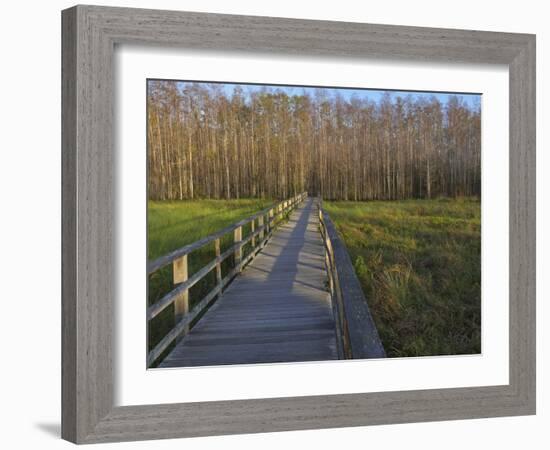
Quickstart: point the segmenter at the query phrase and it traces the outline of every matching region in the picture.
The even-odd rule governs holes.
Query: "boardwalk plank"
[[[326,288],[326,273],[324,263],[324,248],[318,229],[318,219],[313,199],[309,198],[290,215],[290,220],[278,228],[267,245],[233,282],[222,296],[185,338],[181,340],[160,365],[164,367],[198,366],[328,360],[337,358],[335,326],[330,296]]]

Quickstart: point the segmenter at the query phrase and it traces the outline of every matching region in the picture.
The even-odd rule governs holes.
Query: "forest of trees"
[[[331,90],[319,89],[311,90],[311,94],[290,95],[281,89],[267,87],[245,93],[238,85],[229,95],[219,84],[149,81],[147,101],[148,183],[149,198],[153,200],[208,198],[228,198],[261,197],[284,198],[306,190],[311,194],[334,200],[356,200],[480,196],[481,125],[480,108],[472,108],[455,95],[443,104],[436,97],[414,96],[395,97],[388,94],[377,102],[355,96],[347,99]]]

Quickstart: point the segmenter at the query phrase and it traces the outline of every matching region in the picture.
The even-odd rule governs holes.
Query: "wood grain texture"
[[[76,219],[77,202],[76,179],[77,172],[76,168],[77,128],[76,111],[77,97],[76,93],[77,65],[76,27],[77,25],[76,8],[65,12],[62,17],[62,34],[64,38],[62,44],[62,190],[62,300],[62,406],[62,436],[72,441],[76,441],[77,401],[76,397],[77,381],[76,367],[77,357],[77,291],[76,287],[78,262],[76,250],[76,238],[77,234]]]
[[[179,248],[148,263],[147,270],[149,275],[150,274],[171,263],[176,259],[188,254],[199,249],[204,246],[221,238],[225,235],[236,230],[237,228],[241,228],[251,222],[265,215],[270,211],[272,207],[269,207],[236,223],[230,225],[214,233],[199,240]],[[300,201],[305,194],[300,194],[293,198],[293,205],[296,201]],[[283,201],[277,204],[277,207],[282,206]]]
[[[154,266],[161,267],[164,262],[171,260],[173,265],[173,282],[176,287],[153,304],[147,307],[147,320],[151,320],[174,302],[175,320],[174,326],[148,354],[147,359],[149,367],[175,339],[180,339],[179,333],[183,331],[188,332],[191,321],[201,313],[202,309],[208,306],[211,302],[232,279],[234,275],[241,271],[241,266],[246,265],[265,245],[271,236],[271,232],[264,238],[264,225],[256,229],[254,225],[256,217],[263,219],[262,212],[224,229],[234,231],[234,243],[221,254],[220,247],[220,232],[215,233],[187,246],[182,247],[148,264],[148,267]],[[201,247],[206,242],[215,242],[216,258],[188,277],[186,249],[192,248],[196,249]],[[189,289],[211,272],[216,267],[217,286],[195,305],[192,312],[188,312],[189,294]],[[222,280],[221,263],[233,254],[236,265],[226,277],[226,281]],[[307,197],[307,193],[302,193],[285,202],[285,212],[288,214]],[[242,256],[243,246],[252,241],[252,249],[243,261]],[[244,239],[242,235],[242,225],[246,223],[251,223],[251,231]],[[256,246],[256,238],[262,234],[262,238]],[[171,259],[174,254],[181,254],[175,259]]]
[[[185,338],[181,340],[158,367],[174,367],[306,361],[319,361],[337,359],[335,326],[330,296],[325,287],[326,275],[324,264],[324,248],[318,228],[317,209],[311,197],[291,214],[288,222],[279,226],[266,246],[243,271]]]
[[[534,414],[536,403],[536,265],[536,82],[536,67],[535,63],[536,51],[534,36],[522,49],[509,66],[510,80],[510,152],[509,157],[510,177],[509,194],[510,202],[509,241],[510,261],[509,265],[510,319],[510,385],[514,387],[525,408],[530,408]]]
[[[62,78],[63,82],[63,163],[63,232],[62,347],[63,395],[62,434],[65,439],[81,443],[259,432],[527,414],[535,413],[535,39],[534,35],[381,25],[84,6],[78,6],[63,12]],[[286,398],[122,407],[114,407],[112,349],[116,260],[112,250],[116,199],[113,167],[116,162],[113,122],[113,54],[115,45],[125,43],[181,47],[203,51],[212,50],[264,53],[289,57],[327,56],[333,58],[381,58],[419,61],[506,64],[510,71],[510,383],[504,386]]]
[[[351,259],[343,241],[338,235],[335,226],[327,213],[321,209],[319,213],[322,225],[324,242],[327,254],[327,270],[330,275],[330,283],[333,300],[337,311],[336,316],[339,324],[338,333],[342,338],[342,347],[347,359],[385,358],[386,354],[360,283],[355,272]]]

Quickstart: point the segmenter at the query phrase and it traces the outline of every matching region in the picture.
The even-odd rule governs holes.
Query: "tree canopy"
[[[428,99],[411,96],[393,98],[388,94],[377,102],[357,97],[346,99],[326,89],[315,89],[299,95],[290,95],[282,90],[267,88],[246,94],[238,86],[229,95],[219,84],[193,83],[179,84],[173,81],[149,81],[147,100],[148,184],[149,198],[157,200],[176,199],[264,197],[285,198],[302,191],[328,199],[347,200],[395,199],[470,196],[480,196],[481,112],[453,96],[444,104],[434,96]]]

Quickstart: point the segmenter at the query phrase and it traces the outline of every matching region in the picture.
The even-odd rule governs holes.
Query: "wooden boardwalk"
[[[318,214],[312,198],[309,198],[292,213],[289,221],[277,228],[267,245],[233,282],[220,298],[162,362],[158,367],[206,366],[211,365],[311,361],[338,359],[335,323],[330,295],[326,287],[325,253],[322,239],[318,229]]]

